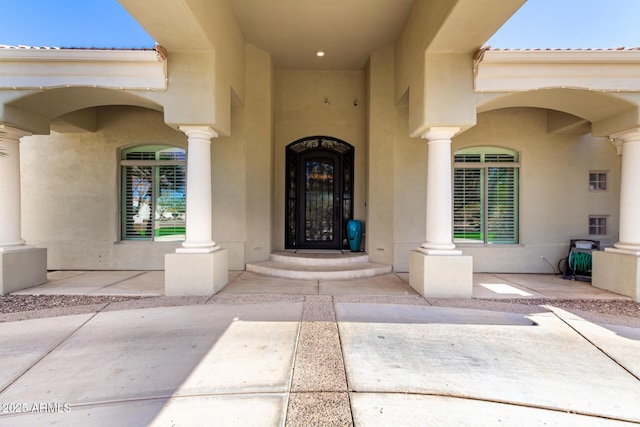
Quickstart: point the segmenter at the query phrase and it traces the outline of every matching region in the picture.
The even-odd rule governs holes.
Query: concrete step
[[[357,263],[367,263],[369,258],[367,254],[363,252],[343,252],[339,251],[323,252],[317,251],[313,252],[301,251],[296,252],[278,251],[272,253],[270,257],[272,261],[301,265],[328,265],[341,265]]]
[[[308,253],[276,252],[271,255],[271,259],[267,261],[246,264],[247,271],[270,276],[295,279],[320,280],[346,280],[386,274],[392,271],[393,266],[369,262],[367,254],[346,252],[342,254],[338,253]]]

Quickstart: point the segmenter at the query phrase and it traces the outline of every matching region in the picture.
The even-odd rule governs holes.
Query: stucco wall
[[[164,269],[164,254],[173,252],[181,243],[139,242],[120,241],[119,196],[119,149],[129,145],[151,143],[175,145],[187,148],[186,136],[165,124],[162,112],[133,107],[112,107],[98,107],[96,132],[58,133],[23,138],[21,145],[21,160],[23,187],[23,236],[29,243],[48,248],[48,269]],[[260,49],[246,45],[246,84],[249,89],[242,107],[233,108],[231,119],[232,135],[212,139],[212,189],[213,193],[212,236],[217,243],[229,250],[229,269],[244,270],[245,258],[253,261],[267,259],[271,250],[271,211],[273,118],[272,109],[272,68],[270,56]]]
[[[406,133],[398,133],[405,138],[400,138],[395,142],[394,151],[394,256],[394,270],[398,272],[407,272],[409,268],[409,252],[422,244],[426,239],[426,202],[428,147],[427,140],[416,138],[408,138]],[[397,124],[398,132],[402,129],[404,131],[408,122],[408,111],[404,108],[398,109],[399,120]]]
[[[396,107],[385,82],[392,80],[393,48],[374,55],[369,73],[370,118],[367,136],[367,75],[363,72],[318,72],[276,71],[272,86],[270,58],[264,51],[248,46],[247,91],[244,107],[234,108],[232,119],[232,136],[212,140],[213,184],[213,238],[229,250],[229,268],[241,270],[246,262],[266,259],[271,250],[284,248],[284,157],[286,144],[307,135],[325,134],[347,141],[356,147],[355,184],[355,217],[367,220],[367,250],[374,261],[393,263],[395,271],[408,271],[409,251],[425,241],[425,224],[427,141],[407,137],[408,109]],[[29,243],[48,248],[48,269],[163,269],[163,254],[174,251],[179,243],[119,242],[119,198],[118,155],[121,147],[143,143],[164,143],[186,147],[186,136],[165,125],[161,112],[134,107],[100,107],[97,116],[97,131],[26,137],[21,141],[23,236]],[[547,134],[547,110],[528,108],[510,108],[479,114],[477,125],[453,139],[452,150],[481,145],[508,147],[520,152],[520,242],[516,245],[460,245],[464,253],[474,257],[474,271],[495,272],[551,272],[551,267],[539,257],[543,256],[554,266],[567,252],[570,238],[594,238],[609,246],[617,240],[620,158],[607,139],[583,135]],[[604,237],[588,236],[588,215],[608,215],[609,234]],[[588,192],[589,170],[609,171],[608,192]],[[275,99],[274,116],[269,115]]]
[[[397,72],[395,82],[395,98],[397,102],[410,86],[414,94],[414,83],[420,83],[420,77],[424,71],[424,65],[423,60],[426,49],[435,36],[453,7],[455,3],[448,0],[434,0],[432,1],[421,1],[415,2],[399,37],[395,44],[397,56]],[[423,102],[422,93],[416,93],[415,97]]]
[[[186,147],[186,136],[165,125],[160,112],[133,107],[102,107],[97,110],[97,131],[93,133],[52,133],[48,136],[40,135],[26,137],[21,140],[22,219],[22,235],[29,243],[48,248],[48,269],[164,269],[164,253],[175,251],[179,243],[119,242],[119,149],[128,145],[150,143],[159,143]]]
[[[369,141],[368,145],[369,179],[367,191],[369,202],[367,213],[368,223],[366,241],[370,260],[393,265],[395,271],[406,272],[409,267],[409,252],[424,242],[426,233],[426,192],[427,142],[418,138],[409,138],[409,109],[405,107],[398,107],[394,101],[393,86],[395,68],[394,55],[395,48],[393,46],[376,52],[372,55],[369,66]]]
[[[270,55],[266,52],[247,44],[246,49],[246,93],[244,106],[232,108],[232,132],[230,137],[220,138],[221,143],[214,153],[214,178],[218,177],[218,185],[214,185],[214,205],[218,205],[222,210],[214,219],[214,239],[230,249],[229,258],[230,269],[243,270],[246,262],[268,260],[271,251],[272,195],[272,151],[273,138],[272,87],[273,73]]]
[[[365,215],[366,119],[366,80],[365,71],[309,71],[275,70],[275,108],[274,177],[274,196],[273,247],[277,249],[284,249],[284,221],[285,152],[286,145],[306,136],[325,135],[344,140],[355,147],[354,172],[354,218],[363,219]],[[329,105],[325,105],[324,99],[329,100]],[[353,104],[357,98],[358,105]]]
[[[367,220],[365,247],[371,261],[389,264],[393,264],[394,212],[393,203],[394,169],[393,154],[397,135],[394,117],[397,113],[394,100],[394,47],[392,46],[373,53],[370,59],[368,71],[368,128],[369,132],[368,145]]]
[[[476,126],[453,138],[452,151],[473,146],[496,146],[514,149],[520,153],[520,239],[518,245],[458,245],[465,255],[473,255],[474,272],[487,272],[552,273],[552,268],[540,257],[544,257],[556,269],[559,260],[567,256],[570,239],[579,238],[600,240],[602,245],[611,245],[617,241],[619,206],[620,158],[608,139],[585,135],[547,134],[547,110],[528,108],[511,108],[479,114]],[[407,272],[409,265],[409,252],[424,241],[425,223],[427,143],[418,139],[394,143],[394,232],[395,254],[393,262],[395,272]],[[607,215],[608,231],[607,236],[588,236],[588,215]],[[608,190],[604,192],[589,192],[589,170],[609,172]]]
[[[231,127],[231,103],[239,100],[241,104],[245,96],[245,38],[227,0],[191,0],[187,1],[161,0],[154,1],[152,8],[145,2],[122,0],[123,5],[127,10],[159,44],[168,50],[168,90],[149,94],[151,98],[164,106],[166,122],[178,125],[205,125],[213,127],[220,135],[229,136]]]
[[[479,114],[477,126],[454,138],[452,146],[453,151],[467,147],[485,145],[506,147],[520,152],[520,241],[518,245],[458,245],[464,253],[474,257],[474,270],[478,272],[502,272],[551,273],[551,267],[540,257],[544,256],[555,268],[560,259],[567,256],[570,239],[583,238],[598,240],[606,246],[617,242],[619,206],[620,158],[608,139],[593,137],[589,135],[551,135],[546,132],[546,110],[529,108],[511,108]],[[608,191],[604,192],[589,192],[589,170],[609,171]],[[605,236],[589,236],[588,221],[589,215],[607,215],[609,233]]]

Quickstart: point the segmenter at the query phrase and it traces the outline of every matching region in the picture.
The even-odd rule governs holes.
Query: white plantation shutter
[[[479,242],[484,242],[484,229],[482,197],[484,191],[483,178],[483,170],[478,168],[465,168],[463,169],[455,169],[454,174],[454,238],[459,240]]]
[[[519,202],[518,195],[519,172],[518,153],[512,150],[496,147],[475,147],[457,151],[454,156],[454,241],[495,244],[513,244],[518,242]]]
[[[122,233],[123,239],[144,240],[152,240],[153,234],[152,214],[153,188],[152,182],[153,174],[153,166],[122,166],[122,175],[124,204],[122,223],[123,228]]]
[[[492,167],[487,168],[487,197],[486,201],[487,243],[517,243],[517,229],[518,207],[517,198],[518,190],[517,186],[518,180],[518,169],[514,168]]]
[[[156,167],[157,198],[155,208],[155,231],[154,233],[156,240],[184,240],[185,235],[186,195],[186,167],[182,165],[163,165]]]

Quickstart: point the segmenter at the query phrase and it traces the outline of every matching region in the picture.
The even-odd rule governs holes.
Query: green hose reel
[[[592,267],[592,252],[600,249],[600,242],[598,241],[585,239],[574,239],[570,241],[569,253],[566,259],[563,277],[565,279],[585,281],[591,281]]]
[[[592,261],[592,255],[588,253],[584,252],[569,252],[568,262],[569,266],[573,271],[589,272],[591,271]]]

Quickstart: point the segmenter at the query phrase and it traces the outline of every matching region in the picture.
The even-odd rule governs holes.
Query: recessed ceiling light
[[[321,51],[319,51],[315,54],[319,57],[323,57],[325,54],[325,52]]]

